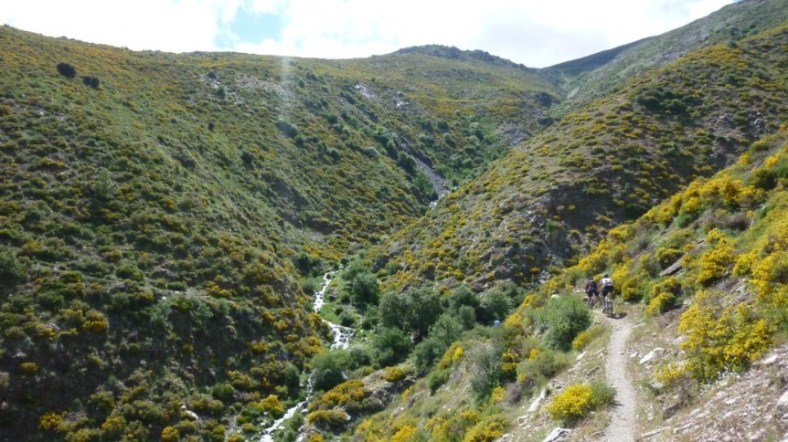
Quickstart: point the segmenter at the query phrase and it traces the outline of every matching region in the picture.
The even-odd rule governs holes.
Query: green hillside
[[[4,380],[0,421],[10,439],[23,434],[44,440],[68,434],[110,439],[159,437],[165,427],[179,426],[184,434],[224,434],[231,416],[241,413],[238,423],[262,424],[274,417],[258,402],[269,395],[285,403],[301,394],[296,384],[306,362],[320,347],[329,330],[311,311],[299,278],[415,219],[451,180],[463,180],[508,149],[507,134],[527,134],[540,128],[540,94],[554,94],[549,83],[517,68],[476,61],[461,62],[415,53],[343,62],[221,54],[144,53],[37,36],[4,26],[0,31],[3,71],[0,93],[0,254],[3,258],[0,369]],[[191,423],[182,406],[204,417]],[[42,423],[41,416],[61,416],[59,423]]]
[[[560,83],[568,98],[552,112],[560,114],[574,110],[612,92],[631,77],[672,62],[700,48],[721,44],[734,44],[744,38],[755,35],[785,23],[786,13],[784,2],[772,0],[768,1],[741,1],[733,3],[708,16],[661,35],[645,39],[585,57],[546,68],[541,72],[550,76]]]
[[[616,309],[651,330],[662,330],[666,357],[652,367],[638,367],[638,377],[653,390],[641,400],[655,402],[680,396],[679,408],[691,408],[709,385],[729,373],[743,373],[775,344],[785,344],[788,306],[788,194],[788,134],[783,126],[779,133],[753,143],[734,165],[708,179],[699,178],[633,222],[620,225],[576,265],[565,269],[534,291],[527,293],[521,306],[497,329],[481,327],[463,332],[428,372],[395,398],[386,409],[359,423],[353,431],[355,440],[402,440],[471,441],[494,440],[508,433],[513,440],[542,440],[556,425],[572,427],[573,438],[598,438],[601,424],[620,418],[609,406],[612,397],[602,381],[598,359],[587,361],[604,350],[600,345],[609,331],[603,321],[588,328],[593,318],[579,298],[586,277],[610,272],[619,289]],[[751,415],[746,418],[762,424],[763,435],[779,435],[779,424],[767,416]],[[564,388],[561,395],[548,396],[543,405],[532,410],[530,404],[546,386],[549,390]],[[641,333],[628,348],[634,349],[651,334]],[[403,372],[418,364],[418,357],[399,368]],[[712,423],[726,434],[729,422]],[[579,394],[590,385],[590,397],[585,399]],[[785,381],[777,381],[775,394],[785,387]],[[363,384],[373,385],[368,376]],[[648,402],[639,405],[646,410]]]
[[[731,45],[717,45],[695,51],[674,62],[632,78],[618,87],[618,91],[566,116],[493,164],[487,172],[447,195],[428,215],[391,236],[370,258],[378,268],[392,270],[384,279],[390,289],[427,284],[448,288],[464,283],[481,292],[497,281],[533,282],[566,263],[618,223],[638,216],[697,176],[708,176],[731,162],[755,139],[776,130],[787,110],[783,66],[785,62],[786,30],[779,27]]]
[[[788,35],[786,11],[781,1],[744,1],[673,32],[546,69],[531,69],[487,53],[435,45],[415,47],[365,59],[327,60],[220,53],[177,54],[142,52],[40,36],[4,26],[0,30],[0,362],[0,440],[254,440],[292,405],[308,399],[308,415],[297,414],[274,439],[294,441],[298,432],[329,438],[353,431],[356,439],[490,440],[505,431],[516,414],[513,408],[496,408],[505,400],[515,404],[571,364],[570,339],[590,322],[587,310],[572,300],[551,307],[547,295],[574,285],[581,274],[614,269],[628,301],[645,300],[647,313],[654,316],[706,291],[721,279],[746,278],[763,299],[745,312],[760,320],[784,303],[784,137]],[[719,369],[742,369],[781,335],[783,326],[764,329],[762,341],[729,351],[740,359]],[[678,292],[658,281],[654,273],[681,256],[688,261]],[[671,365],[675,378],[707,383],[715,377],[688,359]],[[333,334],[324,318],[355,329],[350,349],[326,351]],[[311,296],[328,270],[335,270],[320,315],[313,311]],[[462,388],[462,395],[435,394],[444,384]],[[567,314],[583,327],[565,329]],[[726,310],[718,313],[736,323],[742,319]],[[703,180],[738,161],[738,165],[708,181]],[[691,250],[684,245],[703,238],[705,243]],[[489,326],[509,316],[502,328]]]

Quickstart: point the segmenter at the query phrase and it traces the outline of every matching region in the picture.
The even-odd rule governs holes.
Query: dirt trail
[[[613,442],[634,442],[636,435],[636,420],[637,396],[632,380],[627,368],[628,362],[627,343],[632,330],[632,324],[626,317],[615,319],[604,317],[612,329],[605,369],[607,383],[616,389],[615,404],[611,422],[605,431],[605,440]]]

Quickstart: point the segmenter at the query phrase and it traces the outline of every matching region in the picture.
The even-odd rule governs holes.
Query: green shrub
[[[377,279],[374,274],[367,272],[356,274],[351,283],[351,297],[355,305],[359,305],[376,304],[378,300],[379,288]]]
[[[63,76],[69,78],[75,78],[77,74],[76,69],[73,65],[63,62],[59,62],[56,66],[58,73]]]
[[[12,286],[17,283],[23,281],[26,276],[26,268],[17,258],[15,253],[10,249],[1,248],[0,251],[0,286]]]
[[[350,359],[348,353],[343,350],[329,350],[313,357],[311,364],[313,370],[314,382],[314,387],[319,390],[328,390],[344,381],[345,377],[345,371],[349,369],[350,365]]]
[[[385,366],[397,363],[405,359],[410,351],[412,344],[410,338],[401,330],[397,328],[380,327],[372,342],[376,359],[380,365]]]
[[[591,324],[591,317],[587,307],[580,298],[572,296],[564,296],[551,299],[546,306],[541,309],[541,317],[547,329],[545,337],[547,343],[550,347],[566,351],[570,350],[574,338]]]
[[[471,386],[477,400],[482,402],[487,398],[495,387],[499,385],[502,374],[502,361],[500,351],[495,347],[491,345],[483,345],[474,349],[471,356],[471,367],[472,373]]]
[[[428,385],[430,389],[431,393],[435,393],[439,388],[447,382],[451,374],[451,370],[447,368],[439,368],[429,373],[428,380]]]

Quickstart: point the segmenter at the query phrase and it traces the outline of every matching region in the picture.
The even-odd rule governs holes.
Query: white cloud
[[[370,0],[164,0],[115,1],[85,0],[5,0],[0,11],[0,22],[35,32],[138,49],[155,49],[177,52],[200,50],[216,50],[216,36],[228,36],[228,26],[242,5],[255,12],[280,14],[283,22],[282,37],[252,44],[235,39],[234,51],[271,54],[335,58],[360,57],[390,52],[402,47],[434,43],[452,45],[465,49],[482,49],[530,66],[543,66],[578,57],[666,31],[708,14],[732,0],[607,0],[585,1],[555,0],[487,0],[483,2],[434,0],[374,1]]]

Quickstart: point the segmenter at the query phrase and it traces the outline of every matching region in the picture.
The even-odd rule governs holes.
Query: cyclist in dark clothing
[[[599,295],[598,291],[597,284],[591,276],[587,282],[585,286],[585,291],[587,295],[587,303],[591,304],[595,296],[599,300]]]

